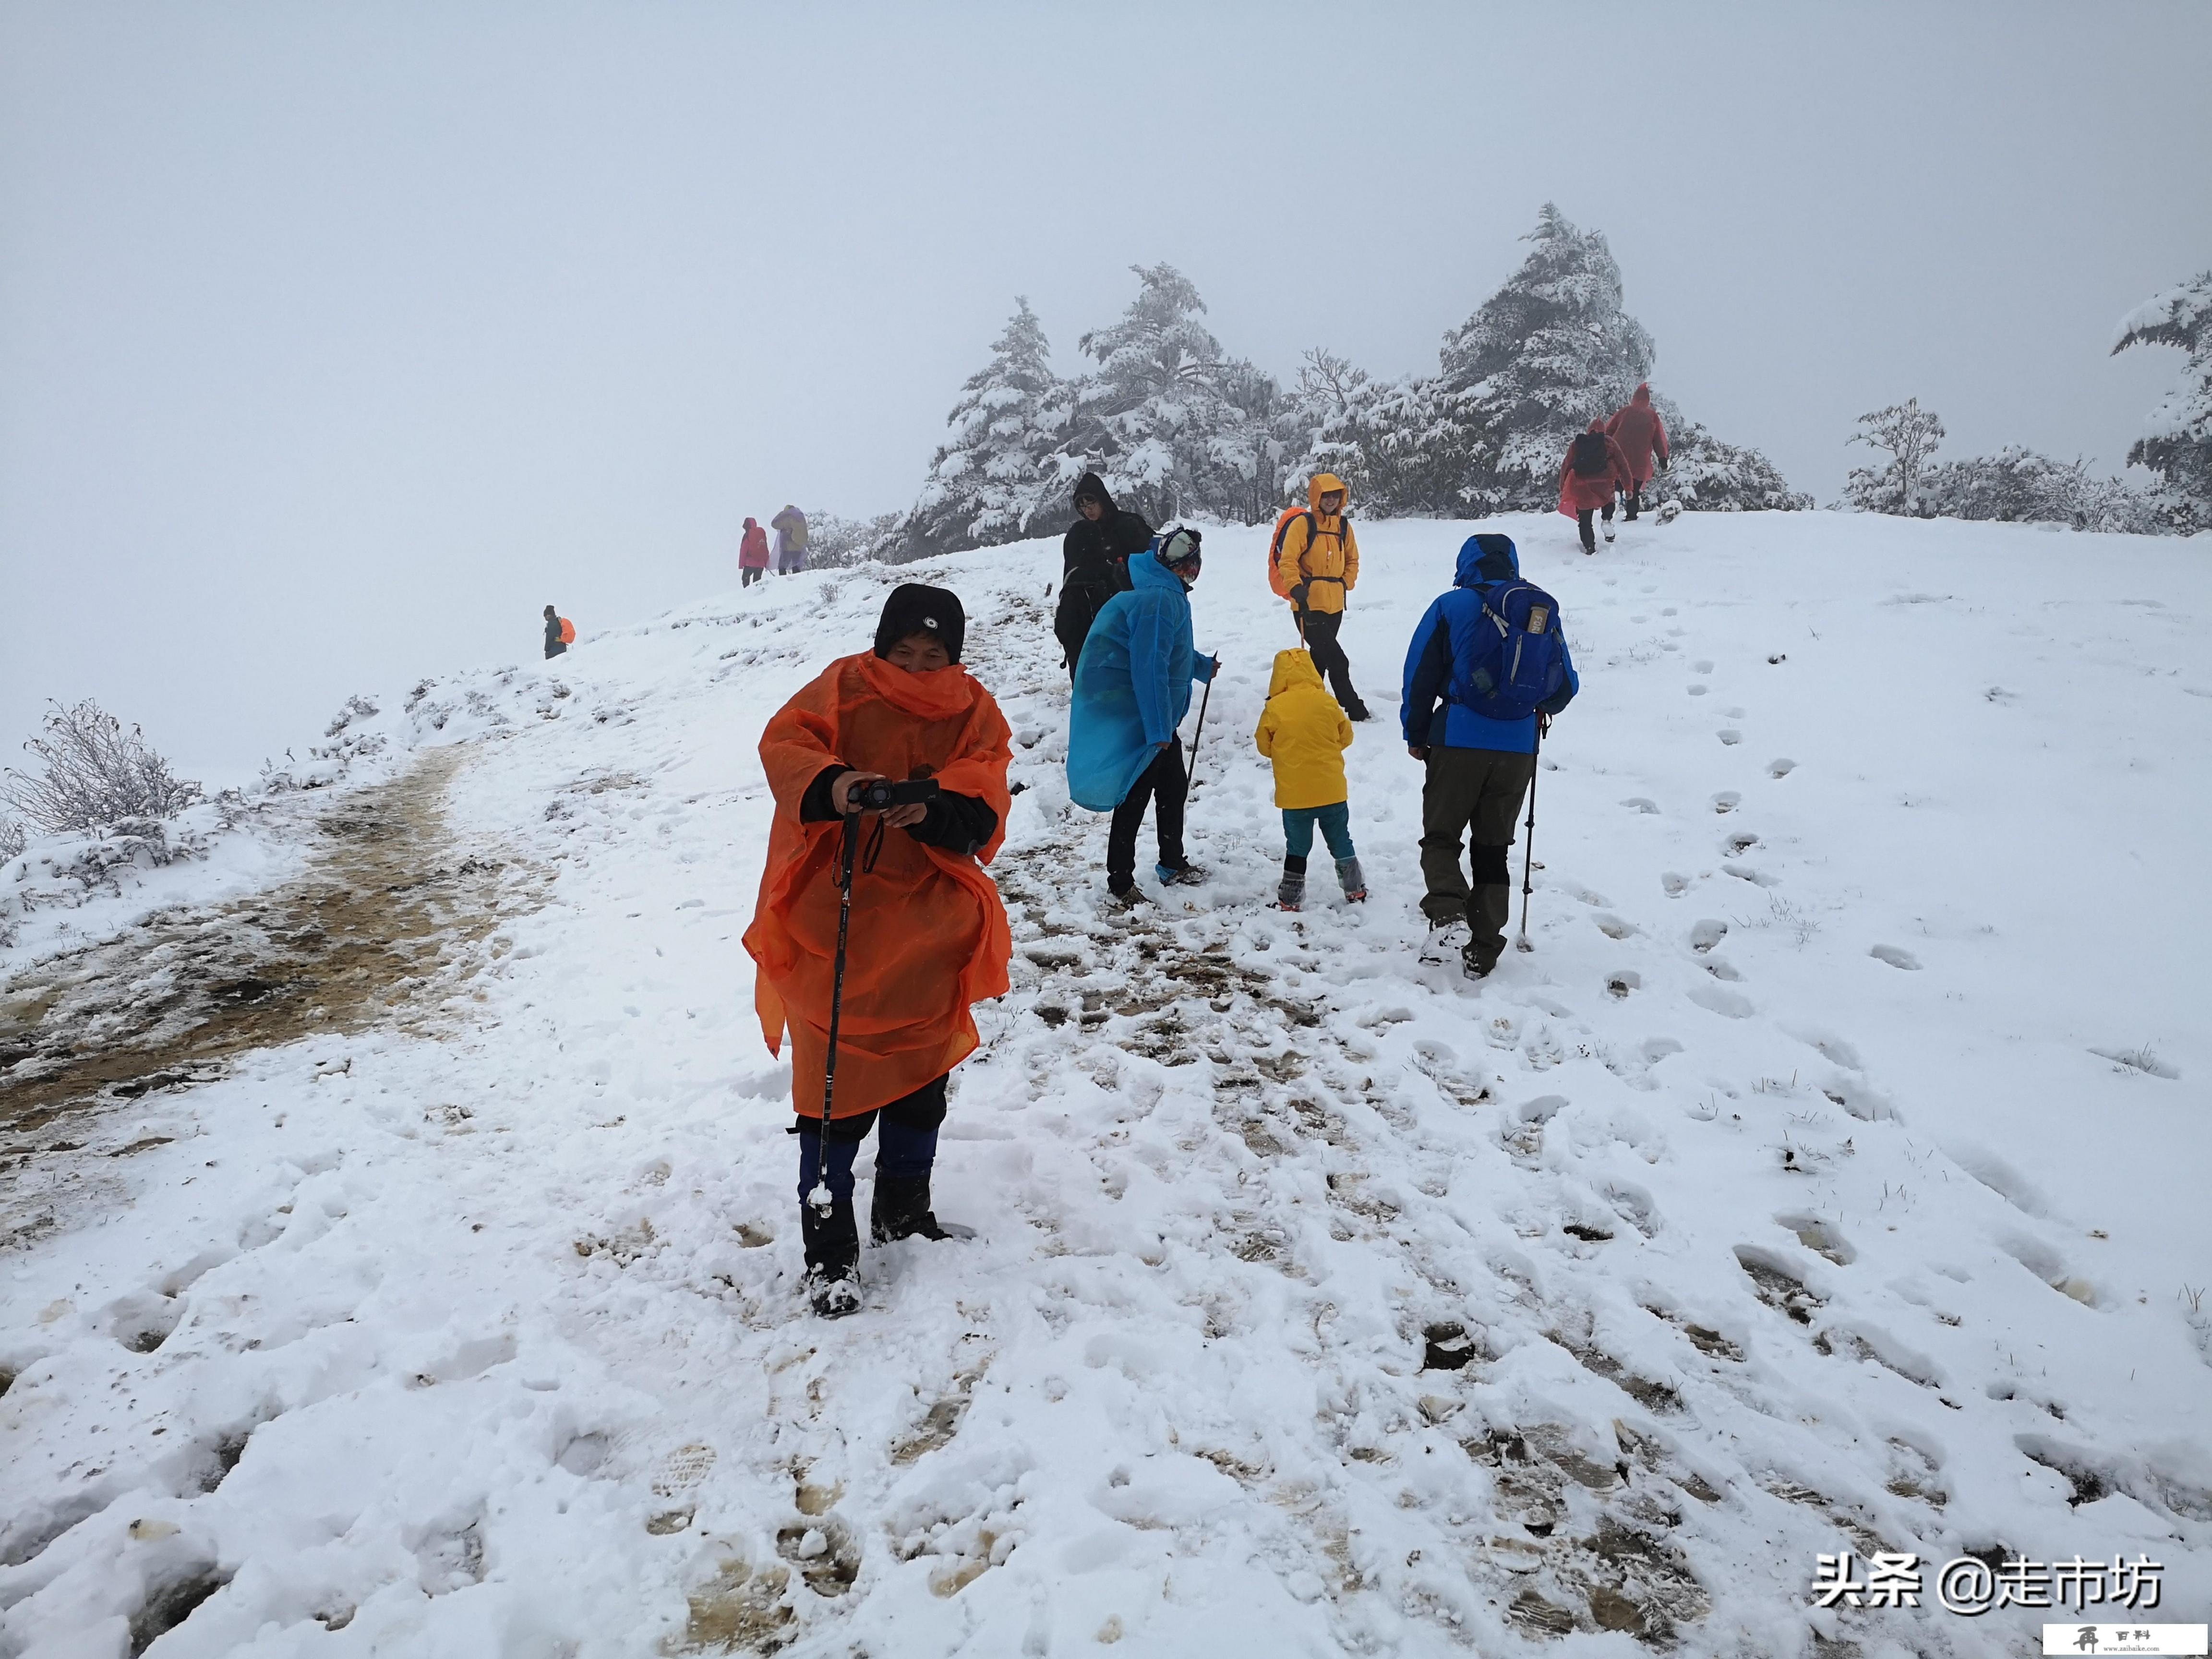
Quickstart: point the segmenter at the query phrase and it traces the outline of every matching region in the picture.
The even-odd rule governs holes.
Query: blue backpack
[[[1513,722],[1528,718],[1564,684],[1565,668],[1557,602],[1546,591],[1518,580],[1475,590],[1482,610],[1474,631],[1478,643],[1469,663],[1459,666],[1451,686],[1450,699],[1487,718]]]

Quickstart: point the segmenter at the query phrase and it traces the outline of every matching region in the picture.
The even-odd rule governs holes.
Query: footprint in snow
[[[1654,801],[1641,796],[1628,798],[1621,801],[1620,805],[1642,814],[1657,814],[1660,809]]]
[[[1608,912],[1600,912],[1593,916],[1594,921],[1606,936],[1615,940],[1625,939],[1641,931],[1633,924]]]
[[[1641,988],[1640,977],[1635,971],[1622,969],[1608,975],[1606,981],[1606,988],[1608,994],[1617,999],[1624,1000],[1633,991]]]
[[[1692,949],[1701,954],[1709,953],[1729,932],[1726,922],[1714,919],[1701,919],[1693,924],[1689,938]]]
[[[1692,696],[1700,696],[1707,695],[1709,688],[1705,684],[1693,683],[1687,687],[1687,694]]]
[[[1722,849],[1725,854],[1740,856],[1759,842],[1759,837],[1754,833],[1744,830],[1731,834],[1723,840]]]
[[[1686,891],[1691,884],[1690,878],[1675,872],[1668,872],[1662,873],[1660,879],[1663,890],[1669,897],[1678,897]]]
[[[1741,798],[1738,792],[1724,791],[1715,794],[1711,799],[1713,809],[1717,814],[1725,814],[1730,812],[1740,804]]]
[[[1702,659],[1692,664],[1693,671],[1701,675],[1711,674],[1714,669],[1714,663],[1709,659]]]
[[[1772,887],[1779,884],[1779,878],[1746,865],[1731,860],[1723,860],[1720,866],[1726,874],[1762,887]]]
[[[1743,736],[1740,730],[1730,728],[1722,730],[1717,733],[1719,740],[1724,745],[1733,746],[1741,744]]]
[[[1877,943],[1870,948],[1869,954],[1874,957],[1899,969],[1917,972],[1922,965],[1912,954],[1899,947]]]
[[[1797,763],[1792,759],[1785,757],[1777,757],[1768,763],[1767,769],[1770,775],[1777,780],[1784,777],[1796,769]]]

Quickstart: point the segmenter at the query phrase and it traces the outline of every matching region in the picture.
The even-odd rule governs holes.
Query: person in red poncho
[[[1576,519],[1584,554],[1594,554],[1597,547],[1591,515],[1601,509],[1606,540],[1613,540],[1613,522],[1616,492],[1633,489],[1633,477],[1626,456],[1618,441],[1607,434],[1602,420],[1593,420],[1585,432],[1571,440],[1561,469],[1559,512]]]
[[[1641,490],[1653,477],[1655,455],[1658,470],[1665,471],[1669,464],[1669,441],[1662,419],[1653,404],[1648,382],[1638,385],[1629,404],[1611,416],[1604,429],[1620,443],[1631,469],[1632,483],[1626,498],[1624,520],[1634,522],[1641,511]]]
[[[857,1310],[860,1242],[853,1209],[854,1154],[872,1128],[880,1134],[870,1230],[875,1241],[955,1236],[933,1216],[929,1185],[950,1070],[979,1045],[970,1005],[1006,993],[1012,940],[1003,903],[983,869],[1000,847],[1009,805],[1010,729],[991,695],[959,665],[965,618],[958,597],[942,588],[906,583],[889,596],[872,651],[836,660],[769,720],[759,750],[776,805],[755,918],[743,941],[757,963],[756,1005],[771,1054],[789,1032],[800,1158],[800,1212],[811,1304],[825,1317]],[[854,871],[832,1115],[825,1138],[821,1120],[840,908],[839,866],[845,818],[860,817],[862,850]],[[862,812],[854,791],[873,781],[927,779],[939,785],[933,801]],[[816,1182],[826,1141],[830,1208],[819,1213],[805,1200]]]
[[[750,516],[744,519],[738,559],[741,573],[741,588],[750,586],[755,582],[764,579],[769,560],[769,539],[765,529]]]

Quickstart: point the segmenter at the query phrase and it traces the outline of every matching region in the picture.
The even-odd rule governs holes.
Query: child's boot
[[[1346,900],[1355,902],[1364,901],[1369,895],[1358,857],[1354,856],[1338,860],[1335,863],[1336,873]]]
[[[1280,909],[1295,912],[1300,908],[1304,900],[1306,874],[1306,859],[1286,854],[1282,877],[1279,884],[1277,906]]]

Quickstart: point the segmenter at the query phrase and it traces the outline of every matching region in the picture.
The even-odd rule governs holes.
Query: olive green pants
[[[1439,746],[1430,749],[1423,793],[1423,831],[1419,849],[1425,890],[1421,909],[1433,923],[1466,918],[1471,927],[1473,948],[1479,958],[1492,962],[1504,950],[1505,928],[1510,915],[1511,880],[1508,854],[1535,762],[1530,754]],[[1462,838],[1468,839],[1472,882],[1462,869]]]

